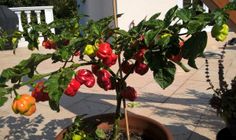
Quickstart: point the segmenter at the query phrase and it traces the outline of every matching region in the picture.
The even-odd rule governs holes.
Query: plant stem
[[[116,101],[117,99],[117,104],[116,108],[115,119],[113,127],[113,133],[112,140],[116,140],[118,139],[119,129],[119,123],[121,114],[120,110],[121,112],[121,103],[122,99],[120,95],[120,87],[119,85],[117,89],[116,87],[116,92],[117,96],[115,97],[117,97]]]

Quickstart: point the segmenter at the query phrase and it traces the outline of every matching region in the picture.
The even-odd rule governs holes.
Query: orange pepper
[[[22,115],[29,116],[33,114],[36,110],[36,104],[35,106],[36,99],[33,97],[27,94],[20,94],[22,95],[17,95],[13,101],[12,105],[12,109],[14,112],[14,113],[18,114],[18,113]]]

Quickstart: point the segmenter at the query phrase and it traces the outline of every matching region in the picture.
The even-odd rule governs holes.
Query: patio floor
[[[224,123],[216,114],[214,110],[209,107],[208,102],[212,95],[211,91],[205,90],[209,87],[205,80],[205,71],[204,58],[198,58],[197,61],[198,70],[194,69],[187,73],[183,72],[183,70],[178,68],[174,83],[163,91],[155,82],[150,71],[145,75],[145,77],[135,74],[128,78],[128,85],[134,86],[139,93],[139,97],[136,102],[140,102],[140,106],[133,108],[128,108],[129,111],[145,116],[149,117],[158,121],[165,125],[170,130],[173,135],[175,140],[214,140],[217,132],[224,127]],[[10,106],[12,99],[10,98],[6,104],[0,108],[0,139],[19,140],[21,139],[26,140],[52,140],[64,128],[70,124],[77,114],[86,114],[91,115],[112,112],[115,110],[115,96],[114,91],[105,92],[96,85],[94,88],[89,89],[83,86],[81,86],[78,94],[74,97],[63,96],[61,102],[61,109],[59,113],[50,110],[48,103],[44,102],[37,103],[37,109],[36,113],[29,117],[24,117],[13,113]],[[0,51],[0,72],[4,69],[15,65],[21,60],[29,57],[32,52],[27,50],[26,48],[18,48],[14,56],[11,51]],[[206,51],[211,52],[209,56],[210,71],[211,79],[217,87],[217,76],[218,71],[217,62],[218,55],[220,51],[219,48],[224,44],[217,42],[210,37],[206,50]],[[236,46],[229,46],[226,50],[225,66],[226,80],[229,81],[235,76],[236,62]],[[38,71],[43,72],[51,71],[61,65],[52,65],[50,61],[41,63]],[[27,93],[29,88],[30,87],[24,87],[19,90],[20,93]],[[45,53],[50,51],[42,48],[38,51]],[[228,39],[235,37],[235,33],[230,33]]]

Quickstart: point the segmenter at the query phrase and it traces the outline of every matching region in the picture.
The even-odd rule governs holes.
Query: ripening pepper
[[[169,33],[165,33],[159,37],[161,38],[159,39],[164,39],[172,36],[173,35]]]
[[[90,88],[94,86],[95,82],[95,78],[93,74],[90,70],[85,69],[81,69],[77,71],[76,76],[75,75],[76,80],[80,82],[80,84],[84,84],[86,86]]]
[[[97,71],[98,72],[100,68],[99,65],[93,64],[92,63],[91,68],[92,72],[96,75],[97,75]]]
[[[41,81],[39,82],[35,85],[34,89],[31,94],[31,96],[33,96],[36,100],[36,102],[43,101],[48,101],[49,100],[49,96],[47,92],[44,91],[45,88],[44,83],[45,82]]]
[[[110,44],[105,42],[106,43],[103,43],[99,44],[98,51],[97,49],[96,55],[98,58],[103,59],[104,59],[108,57],[112,54],[112,50]]]
[[[73,78],[68,85],[64,92],[66,95],[71,96],[75,96],[76,92],[77,92],[81,85],[81,83],[74,78]]]
[[[135,72],[140,75],[143,75],[147,73],[149,69],[148,65],[144,63],[140,62],[138,62],[135,67]]]
[[[109,67],[110,67],[116,63],[118,56],[114,53],[111,54],[111,55],[104,59],[103,58],[103,62],[102,60],[103,64]]]
[[[121,94],[122,97],[131,101],[133,101],[137,99],[137,93],[135,89],[132,87],[128,86],[122,90],[120,94]]]
[[[129,62],[130,61],[123,61],[121,65],[121,68],[122,72],[126,73],[124,74],[133,73],[134,72],[134,68],[133,70],[134,64]]]
[[[90,45],[86,45],[83,53],[86,55],[90,56],[91,57],[95,56],[96,52],[96,50],[95,46],[88,44]]]
[[[46,48],[47,49],[56,49],[56,45],[55,42],[54,42],[51,40],[45,40],[42,42],[42,46]]]
[[[134,59],[139,62],[143,62],[144,60],[144,55],[147,49],[146,47],[142,47],[136,54],[135,52]]]
[[[72,136],[72,140],[82,140],[83,139],[82,136],[78,135],[79,134],[75,134]]]
[[[224,41],[227,37],[229,30],[229,28],[227,24],[223,24],[220,26],[218,25],[214,25],[211,32],[212,37],[213,37],[218,41]]]
[[[168,57],[168,59],[172,60],[172,61],[177,63],[181,61],[182,59],[182,50],[184,45],[184,41],[180,41],[179,44],[178,48],[179,50],[178,54],[170,54]]]
[[[36,110],[36,107],[35,102],[36,102],[35,98],[27,94],[20,94],[22,95],[17,95],[13,101],[12,105],[12,109],[14,112],[14,113],[18,114],[18,113],[22,115],[28,116],[32,115]]]
[[[100,69],[97,73],[97,83],[99,86],[100,87],[107,91],[107,90],[114,89],[114,86],[113,86],[111,78],[112,78],[111,75],[107,70],[103,69],[101,71]]]

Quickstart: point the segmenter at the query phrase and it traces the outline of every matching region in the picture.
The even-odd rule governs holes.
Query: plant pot
[[[217,140],[236,140],[236,119],[234,119],[230,118],[226,119],[226,127],[220,130],[217,134]]]
[[[173,138],[169,130],[161,124],[158,122],[149,118],[131,113],[128,114],[129,126],[130,132],[132,132],[140,135],[146,139],[149,140],[173,140]],[[115,114],[100,114],[102,115],[98,115],[90,117],[84,119],[85,121],[90,123],[98,125],[96,126],[100,128],[101,128],[105,131],[112,128],[112,126],[114,119]],[[68,129],[64,129],[56,136],[56,140],[61,140],[63,139],[63,135],[66,131]],[[124,130],[125,130],[125,119],[121,119],[119,123],[121,129]]]

